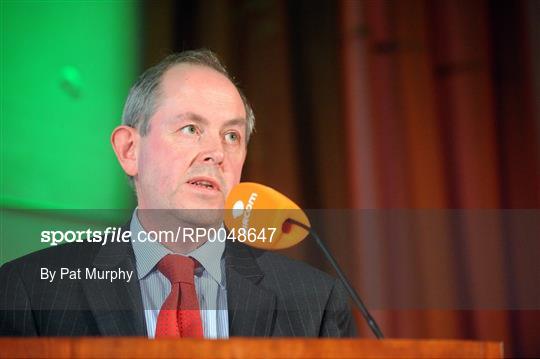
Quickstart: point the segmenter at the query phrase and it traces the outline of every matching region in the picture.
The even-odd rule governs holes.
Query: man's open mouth
[[[219,186],[216,181],[213,180],[208,178],[195,178],[188,180],[187,183],[202,188],[210,190],[214,190],[218,191],[220,190]]]

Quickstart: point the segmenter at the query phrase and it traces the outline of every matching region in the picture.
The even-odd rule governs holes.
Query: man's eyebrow
[[[205,117],[195,113],[191,112],[187,112],[178,115],[173,118],[180,120],[187,120],[195,122],[201,124],[206,125],[210,122]],[[228,120],[224,123],[222,127],[237,126],[241,126],[246,125],[247,122],[245,118],[239,117],[241,118],[236,118]]]
[[[208,124],[209,121],[204,117],[195,113],[191,112],[186,112],[175,116],[175,119],[182,120],[187,120],[202,124]]]
[[[242,118],[235,118],[225,122],[223,125],[223,127],[236,126],[241,126],[246,125],[247,122],[246,119]]]

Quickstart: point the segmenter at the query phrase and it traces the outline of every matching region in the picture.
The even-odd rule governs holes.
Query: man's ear
[[[133,177],[137,175],[138,171],[138,163],[137,159],[138,155],[138,149],[140,140],[140,136],[137,130],[129,126],[121,125],[114,129],[111,135],[111,144],[119,162],[126,174]]]

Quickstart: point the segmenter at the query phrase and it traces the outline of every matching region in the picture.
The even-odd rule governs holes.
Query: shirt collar
[[[145,232],[137,216],[137,208],[133,213],[130,225],[130,229],[132,237],[132,244],[135,256],[138,279],[146,277],[156,266],[159,261],[165,256],[174,253],[170,250],[157,242],[141,242],[137,240],[139,232]],[[221,263],[225,245],[223,236],[226,232],[219,229],[220,239],[213,242],[206,242],[191,252],[187,253],[187,255],[197,260],[201,265],[220,286],[224,286]],[[222,224],[221,228],[224,228]]]

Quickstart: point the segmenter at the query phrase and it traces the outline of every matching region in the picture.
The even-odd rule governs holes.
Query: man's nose
[[[201,149],[200,158],[204,163],[220,165],[224,159],[224,153],[223,144],[220,138],[216,138],[215,136],[209,136],[203,140],[203,148]]]

